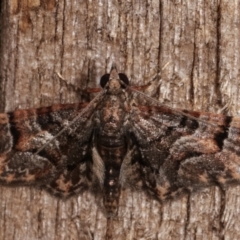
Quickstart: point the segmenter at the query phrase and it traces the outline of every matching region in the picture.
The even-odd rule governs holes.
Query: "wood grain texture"
[[[170,106],[195,110],[217,112],[224,108],[223,112],[232,115],[240,114],[239,95],[239,62],[240,58],[239,33],[239,1],[214,0],[208,1],[163,1],[159,0],[145,1],[64,1],[60,0],[38,1],[3,0],[1,4],[0,71],[0,112],[33,107],[48,106],[54,103],[70,103],[82,100],[82,96],[55,77],[54,73],[59,71],[69,82],[82,89],[97,86],[101,75],[108,72],[113,61],[117,63],[121,72],[125,72],[130,78],[132,84],[141,85],[152,79],[168,61],[168,66],[162,73],[162,78],[158,97],[159,101]],[[123,191],[120,198],[119,219],[113,223],[115,239],[239,239],[238,222],[240,206],[239,198],[240,186],[235,186],[222,190],[216,187],[207,188],[195,193],[161,204],[140,192]],[[44,191],[24,187],[16,188],[0,187],[0,239],[104,239],[107,221],[93,196],[88,193],[63,201],[53,197]]]

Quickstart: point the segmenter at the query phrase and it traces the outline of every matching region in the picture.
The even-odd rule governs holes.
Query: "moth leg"
[[[56,72],[56,74],[58,77],[58,78],[60,81],[62,83],[68,87],[75,90],[76,92],[80,92],[84,91],[92,93],[94,93],[102,91],[102,89],[100,88],[88,88],[84,90],[73,84],[69,82],[68,81],[68,80],[63,77],[59,72]]]
[[[155,97],[156,98],[159,93],[159,89],[161,82],[161,73],[159,72],[158,74],[153,77],[151,81],[147,84],[142,86],[133,86],[132,89],[142,91],[147,95],[151,97]],[[169,62],[165,64],[161,70],[162,71],[168,66],[170,62]]]
[[[102,91],[102,88],[86,88],[84,91],[88,93],[97,93]]]
[[[159,79],[155,78],[148,83],[148,84],[140,86],[132,86],[131,88],[135,90],[143,92],[148,96],[152,97],[156,97],[157,94],[159,90],[159,85],[160,87],[161,81]]]

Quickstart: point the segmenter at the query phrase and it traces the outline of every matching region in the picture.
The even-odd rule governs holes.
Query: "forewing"
[[[206,171],[206,175],[213,174],[209,172],[209,163],[211,160],[216,162],[216,157],[223,148],[231,118],[222,115],[174,109],[168,107],[160,104],[153,105],[155,102],[141,94],[133,92],[132,96],[128,127],[133,136],[133,140],[137,146],[141,154],[140,165],[145,184],[150,192],[162,200],[175,194],[183,188],[190,188],[198,184],[203,185],[209,183],[211,179],[206,177],[204,180],[203,176]],[[197,168],[193,163],[193,161],[197,162],[202,165],[201,175],[195,176],[193,171],[192,174],[193,167],[188,169],[191,173],[193,177],[183,175],[187,172],[183,167],[188,168],[192,164]],[[219,160],[219,164],[215,166],[215,172],[223,171],[225,167],[223,162]],[[191,184],[189,180],[195,178],[195,182]]]
[[[2,140],[0,142],[0,158],[1,162],[0,177],[2,183],[38,184],[52,190],[55,194],[67,196],[86,188],[90,184],[86,175],[87,166],[86,161],[89,157],[89,151],[94,123],[93,119],[96,105],[101,101],[100,97],[95,103],[87,105],[86,103],[52,105],[54,106],[36,109],[20,110],[7,114],[0,114],[0,135]],[[63,128],[65,129],[58,137],[54,138]],[[39,152],[37,150],[43,146],[45,147]]]

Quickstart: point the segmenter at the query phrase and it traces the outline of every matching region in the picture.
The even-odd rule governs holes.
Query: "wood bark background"
[[[97,86],[101,75],[109,71],[112,62],[116,62],[120,70],[128,75],[133,85],[141,85],[151,80],[168,61],[168,66],[162,73],[162,78],[158,97],[159,101],[172,107],[215,112],[221,111],[225,114],[236,115],[240,113],[239,95],[240,37],[240,1],[216,0],[148,0],[144,1],[138,0],[111,0],[82,1],[70,0],[1,0],[0,37],[0,110],[4,111],[52,105],[54,103],[61,103],[81,101],[81,95],[56,77],[55,72],[61,73],[69,82],[82,89]],[[240,239],[239,223],[240,203],[240,186],[231,186],[223,190],[217,187],[206,188],[199,191],[162,204],[150,198],[141,192],[133,192],[127,188],[121,195],[118,221],[114,222],[114,239]],[[0,239],[104,239],[107,221],[98,204],[96,199],[87,192],[80,196],[73,197],[65,201],[56,198],[42,190],[25,187],[12,188],[1,186],[0,191]]]

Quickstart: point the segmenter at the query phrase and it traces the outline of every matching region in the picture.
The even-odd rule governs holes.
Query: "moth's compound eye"
[[[100,85],[103,89],[104,88],[109,80],[110,74],[105,74],[101,77],[100,81]]]
[[[123,73],[119,73],[119,78],[127,85],[129,85],[129,80],[127,76]]]
[[[110,76],[110,74],[105,74],[101,77],[100,81],[100,85],[103,89],[104,88],[109,80]],[[119,79],[120,79],[127,85],[129,85],[129,80],[127,76],[123,73],[122,73],[117,74],[119,75]]]

